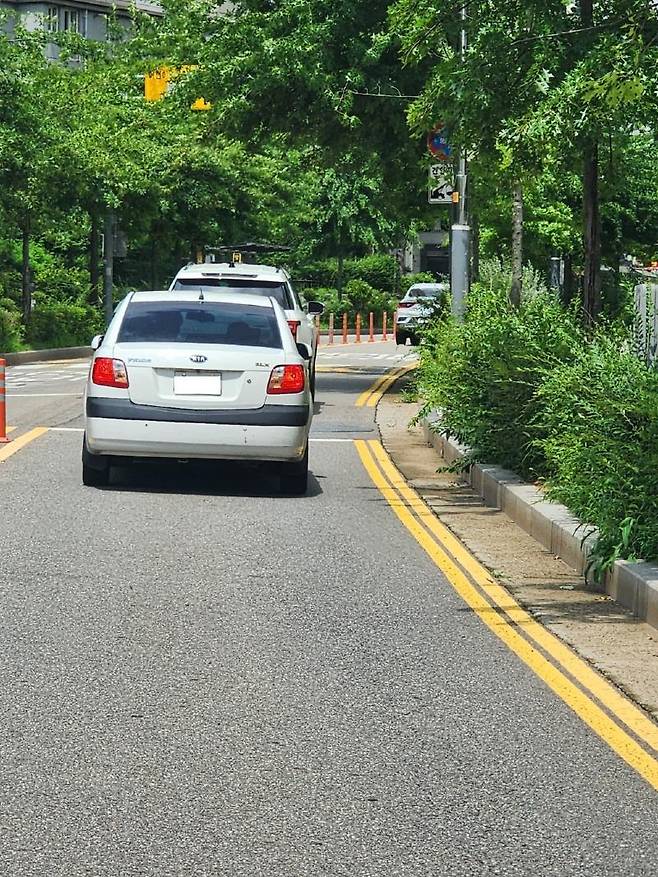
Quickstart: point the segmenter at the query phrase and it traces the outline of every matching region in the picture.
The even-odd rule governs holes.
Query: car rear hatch
[[[214,345],[211,351],[207,346],[201,354],[197,345],[177,345],[173,349],[162,343],[146,344],[116,344],[114,355],[126,364],[129,383],[128,392],[130,400],[136,404],[195,410],[250,409],[260,408],[265,404],[269,379],[273,367],[281,363],[283,358],[281,349],[240,347],[229,345]]]

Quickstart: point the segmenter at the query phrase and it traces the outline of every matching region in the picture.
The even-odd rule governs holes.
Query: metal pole
[[[104,243],[103,266],[103,296],[105,321],[108,326],[113,316],[114,309],[113,304],[113,270],[114,248],[114,215],[112,211],[108,209],[104,218]]]
[[[467,223],[467,170],[465,148],[459,148],[457,179],[458,207],[458,222],[452,226],[451,245],[451,285],[452,313],[459,322],[463,319],[469,287],[469,276],[470,228]],[[466,5],[462,5],[461,10],[462,27],[460,37],[460,48],[461,62],[465,62],[467,39],[465,24],[467,13]]]

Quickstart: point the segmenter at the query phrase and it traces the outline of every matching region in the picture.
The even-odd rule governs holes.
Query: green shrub
[[[390,255],[379,254],[364,257],[360,259],[346,261],[344,268],[345,281],[360,280],[365,282],[374,289],[380,290],[389,296],[394,296],[399,288],[399,268],[396,258]]]
[[[15,352],[21,348],[22,336],[22,332],[19,312],[14,307],[10,310],[2,306],[2,302],[0,302],[0,352],[4,353]]]
[[[565,504],[582,520],[597,526],[601,533],[596,553],[605,566],[617,557],[658,558],[658,374],[622,348],[619,339],[602,337],[584,349],[573,363],[557,367],[539,390],[541,432],[545,435],[543,447],[550,471],[548,490],[549,497]]]
[[[470,447],[476,459],[499,464],[532,479],[546,475],[547,469],[543,441],[546,437],[543,425],[537,418],[538,408],[537,390],[550,372],[560,364],[573,362],[585,341],[576,319],[564,310],[553,294],[543,291],[524,301],[518,311],[509,306],[507,286],[497,278],[496,283],[474,285],[469,298],[469,308],[464,322],[458,325],[450,317],[440,320],[426,332],[421,350],[420,385],[428,409],[442,409],[445,430]]]
[[[99,311],[87,305],[49,302],[43,302],[36,305],[32,313],[27,333],[27,342],[32,346],[38,348],[84,346],[88,345],[94,335],[102,331],[103,320]]]
[[[301,290],[306,301],[313,300],[321,301],[326,306],[322,321],[326,323],[328,316],[332,313],[337,317],[342,317],[342,313],[347,313],[352,326],[357,312],[362,314],[362,320],[367,320],[369,312],[373,311],[378,325],[382,312],[387,310],[390,320],[397,304],[397,300],[383,292],[372,287],[363,280],[351,280],[346,284],[342,299],[339,298],[337,289],[331,288],[311,287]]]

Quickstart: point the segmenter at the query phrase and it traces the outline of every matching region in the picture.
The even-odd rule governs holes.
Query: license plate
[[[194,396],[220,396],[222,392],[221,372],[199,371],[175,371],[173,387],[175,395]]]

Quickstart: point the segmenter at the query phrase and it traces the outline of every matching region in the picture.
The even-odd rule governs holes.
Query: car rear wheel
[[[85,486],[98,487],[107,486],[109,482],[110,470],[110,459],[106,456],[91,454],[88,449],[86,443],[86,439],[83,439],[82,462],[82,481]]]
[[[400,345],[405,346],[408,337],[404,332],[397,331],[395,337],[396,345]]]
[[[281,492],[286,495],[302,495],[306,493],[308,484],[308,444],[307,444],[303,458],[295,463],[287,463],[281,464],[280,473],[280,482]]]

